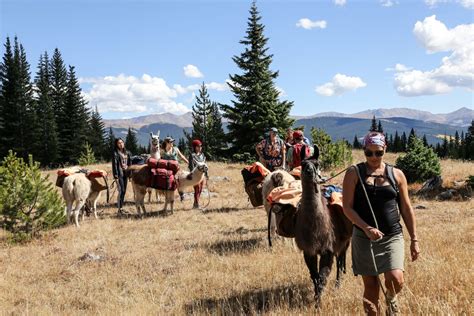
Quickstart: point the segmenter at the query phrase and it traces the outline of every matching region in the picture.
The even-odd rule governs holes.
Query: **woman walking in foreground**
[[[410,250],[412,261],[416,260],[420,253],[419,243],[417,239],[415,217],[408,195],[407,182],[403,172],[383,162],[386,146],[385,138],[382,133],[371,132],[364,137],[364,150],[366,161],[347,171],[344,178],[343,187],[343,202],[344,212],[354,225],[352,240],[352,253],[353,271],[355,275],[361,275],[364,283],[364,293],[363,298],[364,310],[370,315],[376,315],[380,313],[379,299],[380,289],[382,284],[379,278],[379,274],[384,274],[386,293],[387,315],[396,315],[399,311],[397,295],[403,287],[404,279],[403,275],[404,267],[404,242],[400,220],[400,213],[410,236]]]

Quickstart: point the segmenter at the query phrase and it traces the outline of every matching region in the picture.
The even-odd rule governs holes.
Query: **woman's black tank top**
[[[366,174],[366,170],[360,170],[367,167],[361,163],[359,171],[364,182],[365,187],[377,221],[379,230],[384,233],[385,236],[390,236],[398,234],[402,232],[402,228],[400,222],[400,214],[398,208],[397,197],[397,193],[391,184],[380,186],[372,185],[365,182],[367,178],[363,179]],[[369,225],[376,228],[375,222],[360,181],[359,180],[355,188],[354,199],[354,203],[353,207],[357,214]],[[385,179],[387,176],[387,171],[385,166]],[[360,229],[356,225],[355,228]]]

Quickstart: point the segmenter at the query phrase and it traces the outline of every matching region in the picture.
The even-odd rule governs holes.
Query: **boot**
[[[199,203],[195,201],[193,205],[193,209],[199,209]]]

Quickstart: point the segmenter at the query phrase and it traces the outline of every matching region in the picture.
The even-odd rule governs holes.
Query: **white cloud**
[[[396,4],[398,4],[398,2],[390,0],[380,0],[380,2],[381,6],[386,7],[391,7]]]
[[[344,6],[346,4],[346,0],[334,0],[335,5],[342,6]]]
[[[190,110],[181,103],[177,103],[174,99],[178,96],[177,90],[169,87],[164,79],[145,74],[140,78],[121,74],[118,76],[108,76],[101,78],[81,78],[79,82],[93,84],[89,91],[84,91],[84,96],[91,106],[97,105],[101,112],[143,112],[147,111],[160,112],[169,112],[178,114],[186,112]]]
[[[309,30],[315,28],[325,29],[327,25],[327,23],[325,20],[315,21],[311,21],[310,19],[306,18],[301,18],[296,24],[297,27],[300,27]]]
[[[186,77],[195,78],[199,78],[203,77],[203,75],[197,67],[193,65],[189,64],[184,67],[183,66],[184,73]]]
[[[474,0],[459,0],[458,2],[464,7],[468,9],[474,9]]]
[[[367,86],[367,85],[361,78],[357,77],[352,77],[342,74],[337,74],[333,77],[332,81],[316,87],[315,91],[319,94],[325,96],[329,96],[340,95],[348,91],[355,90]]]
[[[413,31],[416,38],[430,54],[441,52],[449,52],[450,54],[442,58],[440,66],[434,69],[426,71],[417,70],[403,71],[398,71],[395,75],[395,88],[400,95],[405,96],[414,96],[440,94],[449,93],[453,88],[462,87],[474,91],[474,24],[463,24],[449,29],[433,15],[415,23]]]
[[[455,2],[458,3],[464,7],[468,9],[474,9],[474,0],[424,0],[425,4],[431,8],[434,8],[438,6],[438,4],[451,3]]]
[[[397,63],[394,68],[389,67],[384,70],[389,71],[403,72],[411,70],[413,68],[411,68],[399,63]]]

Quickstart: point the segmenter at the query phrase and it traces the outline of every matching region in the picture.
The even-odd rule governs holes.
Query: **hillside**
[[[266,239],[266,217],[263,209],[251,207],[244,192],[240,172],[242,165],[234,164],[211,163],[209,188],[212,193],[208,207],[203,211],[191,210],[192,198],[188,194],[184,203],[177,201],[174,215],[164,217],[156,213],[164,204],[154,202],[146,206],[154,215],[141,220],[117,217],[115,207],[105,205],[102,197],[100,219],[86,218],[80,229],[70,226],[50,232],[40,239],[24,245],[10,245],[0,231],[0,305],[3,314],[50,314],[82,315],[101,314],[149,314],[168,315],[211,314],[215,315],[258,314],[292,315],[315,314],[312,285],[301,253],[293,248],[290,240],[276,240],[273,249],[269,249]],[[402,314],[468,315],[472,313],[471,299],[474,276],[470,271],[473,251],[474,200],[461,202],[443,202],[414,199],[413,203],[417,217],[419,238],[422,252],[419,260],[413,263],[406,259],[406,284],[400,296]],[[351,273],[350,249],[347,256],[348,273],[344,275],[341,288],[334,289],[335,271],[332,272],[322,299],[320,315],[362,315],[362,280]],[[474,170],[474,164],[444,160],[442,164],[443,176],[447,182],[463,178]],[[128,211],[134,213],[133,194],[130,186],[126,198]],[[355,161],[362,159],[361,151],[354,151]],[[396,156],[387,153],[388,162],[393,162]],[[341,183],[343,176],[338,176],[333,183]],[[205,193],[202,198],[207,205],[208,197]],[[408,240],[404,249],[408,257]],[[54,169],[45,173],[55,175]],[[108,164],[96,167],[109,168]]]

